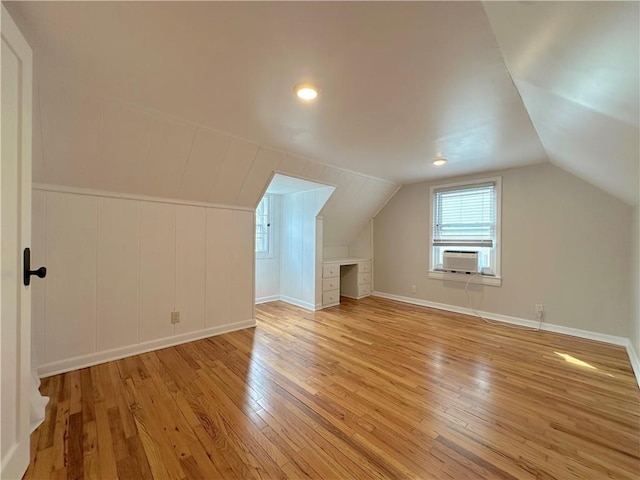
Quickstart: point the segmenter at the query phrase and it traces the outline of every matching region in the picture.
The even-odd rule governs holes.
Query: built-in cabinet
[[[322,306],[323,308],[339,304],[341,295],[350,298],[359,299],[371,295],[371,260],[367,258],[343,258],[337,259],[327,260],[323,262],[322,273]]]

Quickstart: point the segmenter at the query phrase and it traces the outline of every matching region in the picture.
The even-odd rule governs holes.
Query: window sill
[[[475,275],[477,276],[461,273],[455,273],[429,270],[428,274],[428,278],[446,281],[460,282],[462,283],[477,284],[491,286],[501,286],[502,278],[497,276],[491,276]]]

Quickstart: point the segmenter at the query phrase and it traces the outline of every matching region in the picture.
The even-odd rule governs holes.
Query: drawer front
[[[362,262],[358,263],[358,273],[370,273],[371,271],[371,262],[369,261],[365,261],[367,262]]]
[[[366,284],[370,284],[371,282],[371,277],[370,273],[359,273],[357,277],[358,277],[357,281],[358,285]]]
[[[323,289],[322,287],[323,292],[339,289],[340,288],[339,281],[339,277],[335,277],[333,278],[329,278],[323,279],[322,284]]]
[[[358,297],[369,295],[371,294],[371,291],[370,284],[364,284],[362,285],[358,285]]]
[[[327,305],[337,303],[340,301],[340,291],[338,290],[334,290],[332,291],[324,292],[323,295],[323,305]]]
[[[338,277],[340,274],[340,266],[338,265],[332,265],[328,266],[323,266],[323,278],[329,278]]]

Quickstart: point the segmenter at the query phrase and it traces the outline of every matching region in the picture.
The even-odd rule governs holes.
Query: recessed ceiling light
[[[294,87],[294,91],[297,97],[303,100],[307,101],[311,101],[318,97],[318,89],[316,86],[309,84],[299,84]]]
[[[447,163],[447,160],[444,158],[437,158],[431,163],[436,166],[441,166]]]

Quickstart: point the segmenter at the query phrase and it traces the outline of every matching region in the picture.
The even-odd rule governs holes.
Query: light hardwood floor
[[[42,392],[51,397],[44,424],[32,435],[32,461],[25,478],[294,478],[476,478],[637,479],[640,474],[640,392],[623,348],[546,332],[531,332],[490,325],[471,317],[368,297],[358,302],[344,299],[340,306],[313,313],[279,302],[257,306],[257,327],[43,379]]]

